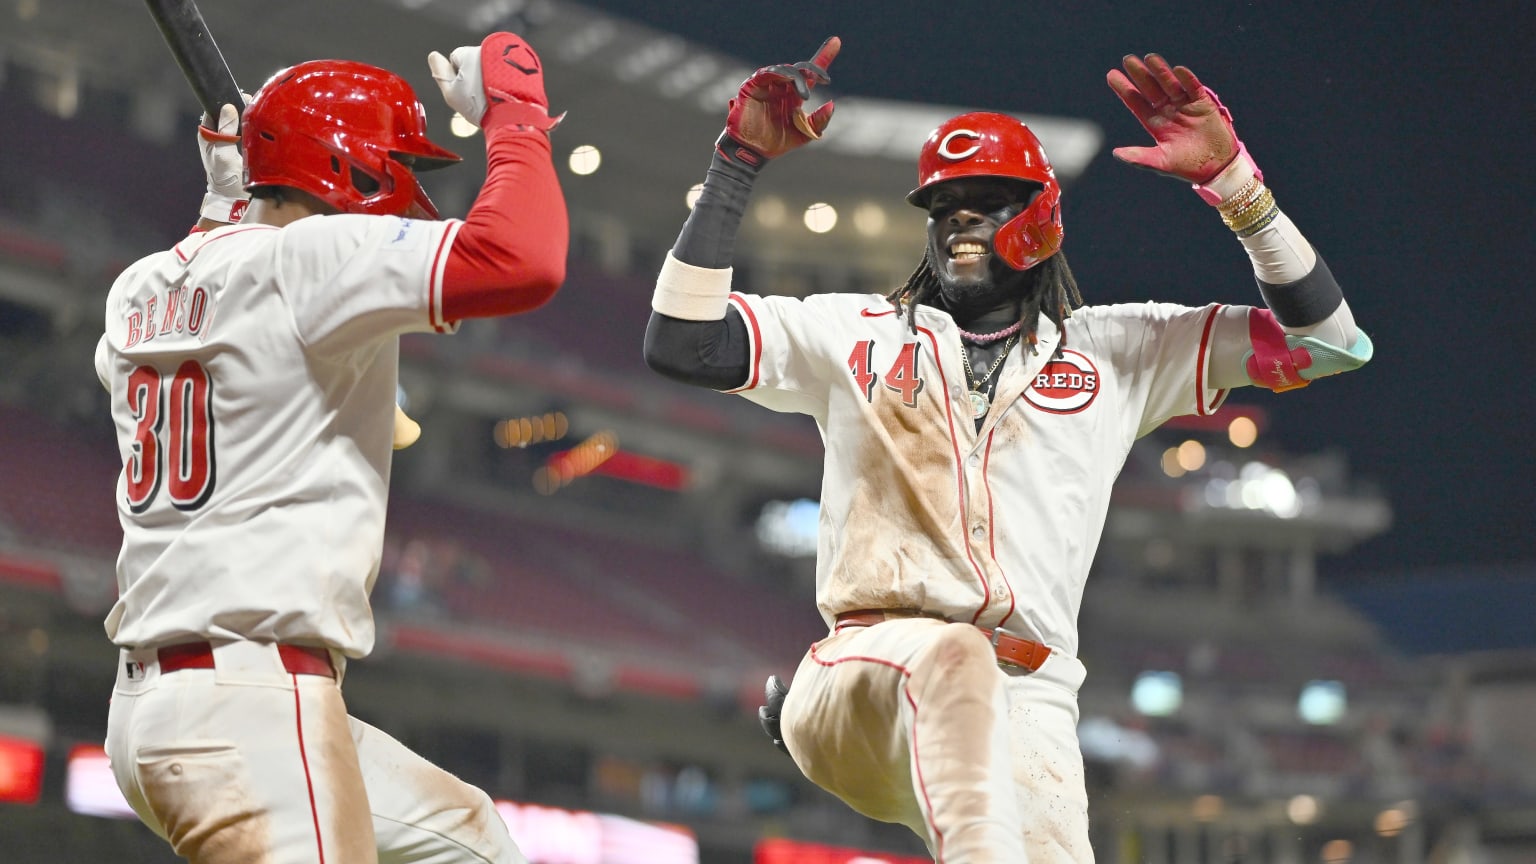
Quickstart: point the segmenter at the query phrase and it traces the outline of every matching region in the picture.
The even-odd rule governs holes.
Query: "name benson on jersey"
[[[126,336],[123,348],[130,348],[142,342],[150,342],[159,336],[186,335],[201,338],[212,315],[212,296],[202,287],[189,288],[182,285],[171,287],[165,294],[151,296],[140,306],[136,306],[125,316]]]
[[[1065,349],[1059,357],[1044,364],[1022,396],[1029,404],[1044,411],[1061,414],[1076,413],[1086,409],[1095,399],[1099,391],[1099,373],[1089,358],[1075,350]]]

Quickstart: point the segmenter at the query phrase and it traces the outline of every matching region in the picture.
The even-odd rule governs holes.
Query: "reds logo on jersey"
[[[1075,350],[1065,349],[1060,356],[1049,361],[1042,367],[1022,396],[1032,406],[1051,413],[1070,414],[1085,410],[1099,394],[1100,375],[1090,359]]]

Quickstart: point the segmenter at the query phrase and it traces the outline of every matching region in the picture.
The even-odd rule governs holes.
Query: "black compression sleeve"
[[[718,144],[701,193],[685,223],[673,248],[673,256],[687,264],[710,269],[723,269],[731,266],[735,240],[760,164],[755,166],[726,155],[727,151],[734,151],[732,139],[723,136]]]
[[[735,308],[729,308],[724,319],[713,321],[690,321],[652,312],[644,339],[644,356],[647,364],[654,372],[683,383],[718,390],[730,390],[746,384],[750,370],[750,342],[746,323]]]
[[[1328,318],[1343,302],[1342,290],[1319,254],[1312,270],[1300,279],[1283,285],[1273,285],[1257,279],[1262,297],[1281,325],[1288,327],[1304,327],[1319,323]]]

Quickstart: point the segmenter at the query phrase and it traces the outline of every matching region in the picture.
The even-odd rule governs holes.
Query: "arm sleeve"
[[[645,334],[644,357],[652,371],[682,383],[718,390],[732,390],[745,385],[750,369],[750,341],[746,323],[736,309],[728,309],[725,319],[713,321],[691,321],[675,318],[653,311]]]
[[[1302,336],[1313,336],[1341,348],[1350,348],[1357,336],[1355,323],[1341,289],[1325,262],[1285,214],[1280,211],[1272,223],[1252,236],[1240,238],[1251,260],[1260,294],[1287,334]]]
[[[1297,337],[1310,337],[1345,351],[1352,349],[1361,335],[1342,292],[1326,264],[1282,213],[1274,225],[1243,241],[1254,264],[1256,281],[1263,299],[1286,334]],[[1253,350],[1247,319],[1248,306],[1224,307],[1213,330],[1210,378],[1217,387],[1229,388],[1252,385],[1246,366],[1246,356]],[[1268,281],[1289,276],[1297,277],[1284,283]]]
[[[487,178],[463,225],[452,239],[442,277],[442,313],[447,320],[506,315],[528,311],[548,301],[564,281],[570,231],[566,204],[553,167],[549,137],[541,131],[504,124],[486,131]]]
[[[718,144],[701,192],[674,245],[673,254],[679,261],[698,267],[718,269],[730,267],[733,261],[734,243],[760,166],[753,166],[728,157]]]
[[[1327,265],[1286,214],[1277,209],[1274,218],[1260,230],[1239,239],[1250,259],[1261,296],[1287,335],[1312,338],[1348,352],[1361,336],[1341,289]],[[1211,382],[1227,388],[1252,384],[1245,368],[1244,357],[1252,348],[1248,335],[1245,307],[1225,307],[1214,328],[1211,357]],[[1256,175],[1252,162],[1241,158],[1208,185],[1225,199],[1233,196]]]
[[[730,158],[717,146],[704,186],[658,278],[652,313],[646,332],[644,348],[646,363],[656,372],[679,382],[721,390],[731,390],[746,386],[751,368],[752,345],[747,324],[738,310],[728,307],[734,244],[758,169]]]

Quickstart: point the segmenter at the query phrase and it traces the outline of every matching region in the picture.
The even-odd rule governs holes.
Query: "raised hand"
[[[435,51],[428,55],[428,66],[447,104],[474,125],[488,128],[509,123],[530,126],[547,131],[555,127],[561,118],[550,119],[544,84],[542,62],[527,41],[515,33],[501,32],[489,35],[479,46],[462,46],[447,56]]]
[[[473,125],[480,126],[487,105],[480,65],[480,46],[460,46],[446,56],[436,51],[431,52],[427,57],[429,69],[442,94],[446,104]]]
[[[833,114],[834,104],[829,101],[807,116],[802,108],[815,86],[830,83],[828,68],[841,49],[841,38],[834,36],[826,39],[811,60],[760,68],[743,83],[736,98],[731,99],[725,134],[751,152],[731,154],[756,164],[777,157],[821,137]]]
[[[201,214],[206,221],[223,223],[238,222],[250,196],[244,189],[244,161],[239,146],[240,108],[230,103],[221,107],[217,121],[204,114],[198,128],[198,145],[207,183]],[[248,104],[251,96],[241,93]]]
[[[1129,54],[1123,59],[1124,71],[1113,69],[1107,75],[1108,84],[1153,137],[1156,146],[1117,147],[1112,154],[1122,161],[1199,185],[1212,180],[1245,151],[1232,126],[1231,116],[1212,90],[1204,86],[1186,66],[1171,67],[1165,59],[1154,52],[1143,59]]]

